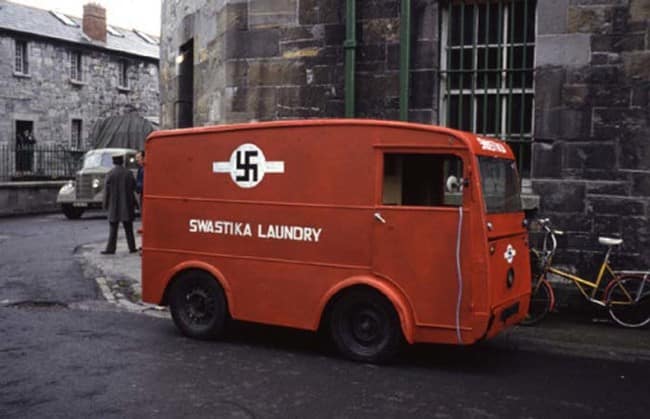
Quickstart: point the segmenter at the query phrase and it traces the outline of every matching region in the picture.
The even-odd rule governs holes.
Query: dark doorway
[[[193,40],[190,40],[181,46],[177,60],[178,66],[178,100],[176,103],[176,108],[177,128],[193,127]]]
[[[35,141],[33,130],[33,121],[24,121],[16,120],[16,157],[15,162],[16,172],[23,173],[29,173],[33,172],[34,153]]]

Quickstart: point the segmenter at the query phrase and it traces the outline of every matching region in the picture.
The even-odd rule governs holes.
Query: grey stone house
[[[56,145],[66,149],[84,149],[93,145],[88,135],[97,120],[110,116],[132,112],[158,120],[159,114],[159,88],[158,73],[159,51],[158,38],[133,30],[113,27],[106,24],[106,9],[94,4],[84,5],[83,20],[53,11],[37,9],[0,0],[0,144],[10,148],[34,141],[36,145]],[[36,162],[7,161],[2,164],[17,165],[18,170],[34,171]]]
[[[597,235],[623,235],[625,242],[617,254],[616,263],[627,268],[650,269],[650,134],[648,101],[650,97],[650,0],[214,0],[163,0],[161,48],[161,126],[167,128],[274,119],[353,116],[365,118],[398,119],[455,127],[506,139],[516,152],[521,173],[539,199],[536,214],[550,217],[568,233],[559,260],[580,269],[590,268],[602,254]]]

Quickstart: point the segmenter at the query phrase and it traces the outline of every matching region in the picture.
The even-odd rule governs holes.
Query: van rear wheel
[[[342,296],[335,304],[332,310],[330,320],[330,330],[333,340],[341,354],[350,359],[357,361],[375,363],[385,362],[395,355],[403,343],[403,337],[399,320],[392,304],[382,295],[375,291],[367,290],[351,290]]]
[[[175,324],[183,334],[189,337],[205,340],[217,338],[223,331],[225,324],[227,311],[225,298],[222,288],[215,278],[203,271],[188,271],[177,277],[170,289],[169,301],[171,314]]]
[[[63,204],[62,207],[62,211],[66,218],[71,219],[79,219],[82,215],[84,211],[84,209],[79,207],[75,207],[71,204]]]

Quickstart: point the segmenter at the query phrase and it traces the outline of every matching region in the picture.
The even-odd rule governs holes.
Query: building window
[[[128,64],[126,60],[120,60],[119,63],[119,87],[127,89],[129,88],[128,73]]]
[[[82,119],[72,119],[71,124],[71,128],[70,147],[73,149],[83,149],[82,138]]]
[[[70,79],[74,81],[81,82],[83,81],[82,64],[82,53],[75,51],[70,52]]]
[[[178,99],[175,104],[176,110],[176,127],[179,128],[193,127],[193,94],[194,90],[193,65],[193,38],[181,46],[176,61],[178,73]]]
[[[18,40],[15,40],[15,73],[27,75],[29,73],[28,64],[28,51],[27,42]]]
[[[535,34],[535,22],[536,0],[503,0],[481,1],[451,1],[442,11],[441,39],[444,50],[441,56],[441,121],[451,127],[505,139],[513,149],[517,157],[520,172],[525,176],[530,175],[531,146],[533,131],[534,82],[533,77]]]

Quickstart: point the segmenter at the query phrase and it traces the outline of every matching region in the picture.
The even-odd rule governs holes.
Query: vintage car
[[[101,209],[103,201],[103,191],[106,174],[113,168],[112,157],[116,155],[124,155],[125,166],[136,174],[138,168],[135,157],[137,150],[124,148],[104,148],[88,151],[83,158],[83,166],[76,174],[76,179],[65,184],[59,191],[56,202],[61,205],[63,213],[68,219],[79,219],[86,209]]]

